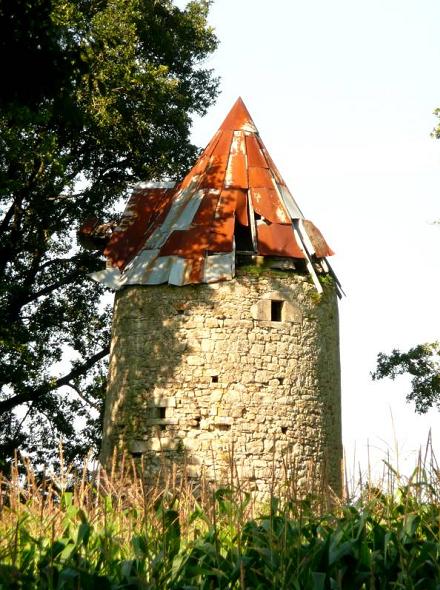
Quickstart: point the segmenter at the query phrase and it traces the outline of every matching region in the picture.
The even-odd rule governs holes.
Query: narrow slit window
[[[159,418],[161,419],[165,419],[166,417],[166,407],[160,407],[158,408],[159,412]]]
[[[282,312],[284,304],[284,301],[275,300],[271,300],[271,321],[277,322],[281,322],[282,320]]]
[[[211,376],[211,382],[214,383],[218,383],[218,375],[215,375]]]

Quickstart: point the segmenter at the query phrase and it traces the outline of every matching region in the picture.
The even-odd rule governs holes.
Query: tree
[[[376,371],[372,375],[373,381],[388,377],[393,380],[400,375],[407,374],[411,376],[411,389],[406,398],[408,402],[414,402],[416,412],[422,414],[427,412],[431,407],[436,406],[440,409],[440,344],[436,342],[416,346],[403,353],[395,348],[389,356],[383,353],[378,354]]]
[[[2,80],[0,102],[0,469],[16,447],[32,452],[37,460],[50,458],[60,437],[68,441],[66,450],[69,459],[82,456],[89,445],[98,443],[99,429],[95,416],[101,412],[105,383],[105,366],[109,343],[109,312],[101,303],[102,287],[86,278],[88,273],[103,265],[98,257],[82,250],[75,240],[80,223],[92,216],[111,219],[113,207],[131,182],[141,179],[173,178],[183,173],[191,164],[198,150],[188,142],[192,113],[204,114],[216,96],[217,80],[203,62],[216,47],[217,40],[207,21],[209,1],[195,0],[182,11],[166,0],[18,0],[0,5],[0,41]],[[16,55],[19,70],[10,67]],[[82,422],[82,430],[77,433],[78,420]]]
[[[407,374],[411,376],[411,390],[406,396],[407,402],[415,402],[415,409],[417,413],[424,414],[431,408],[435,406],[440,410],[440,343],[436,342],[418,345],[404,352],[394,348],[390,354],[378,353],[376,371],[371,374],[373,380],[378,380],[388,377],[393,380],[400,375]],[[440,122],[434,129],[431,136],[440,140]],[[434,113],[440,120],[440,108],[434,109]]]

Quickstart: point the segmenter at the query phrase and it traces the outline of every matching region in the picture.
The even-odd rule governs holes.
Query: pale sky
[[[343,429],[344,445],[351,464],[359,459],[365,470],[367,441],[376,472],[388,450],[394,455],[394,438],[398,441],[402,465],[406,457],[413,466],[415,452],[425,442],[431,426],[435,446],[440,457],[440,413],[436,410],[418,417],[404,399],[408,381],[372,383],[369,374],[374,369],[377,353],[440,339],[440,321],[438,310],[440,243],[440,227],[432,223],[440,217],[440,141],[429,136],[437,121],[432,112],[440,103],[440,35],[440,2],[433,0],[271,0],[216,0],[211,10],[210,20],[220,40],[219,50],[206,62],[222,79],[220,97],[204,118],[194,120],[193,141],[202,147],[208,142],[239,95],[244,99],[265,144],[303,211],[321,230],[336,253],[332,263],[348,295],[340,304]]]

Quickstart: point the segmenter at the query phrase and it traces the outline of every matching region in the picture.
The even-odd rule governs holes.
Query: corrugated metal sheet
[[[316,284],[320,287],[312,261],[334,254],[319,231],[311,222],[304,220],[301,211],[268,153],[242,100],[238,99],[223,123],[193,167],[178,186],[139,183],[135,188],[119,224],[113,233],[104,252],[109,261],[110,268],[91,275],[97,280],[116,289],[129,284],[158,284],[168,282],[174,285],[229,280],[234,277],[235,253],[234,228],[248,228],[256,255],[304,259]]]

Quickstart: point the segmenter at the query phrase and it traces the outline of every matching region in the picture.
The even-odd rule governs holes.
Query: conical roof
[[[260,255],[305,260],[319,291],[320,285],[315,270],[317,263],[325,272],[329,269],[324,258],[333,254],[317,228],[304,218],[301,211],[270,156],[242,99],[238,98],[228,115],[193,167],[178,185],[159,185],[151,183],[140,183],[135,186],[118,227],[114,231],[104,251],[108,259],[108,268],[91,276],[115,289],[130,284],[158,284],[167,282],[177,285],[214,282],[234,278],[236,252],[245,252]]]

